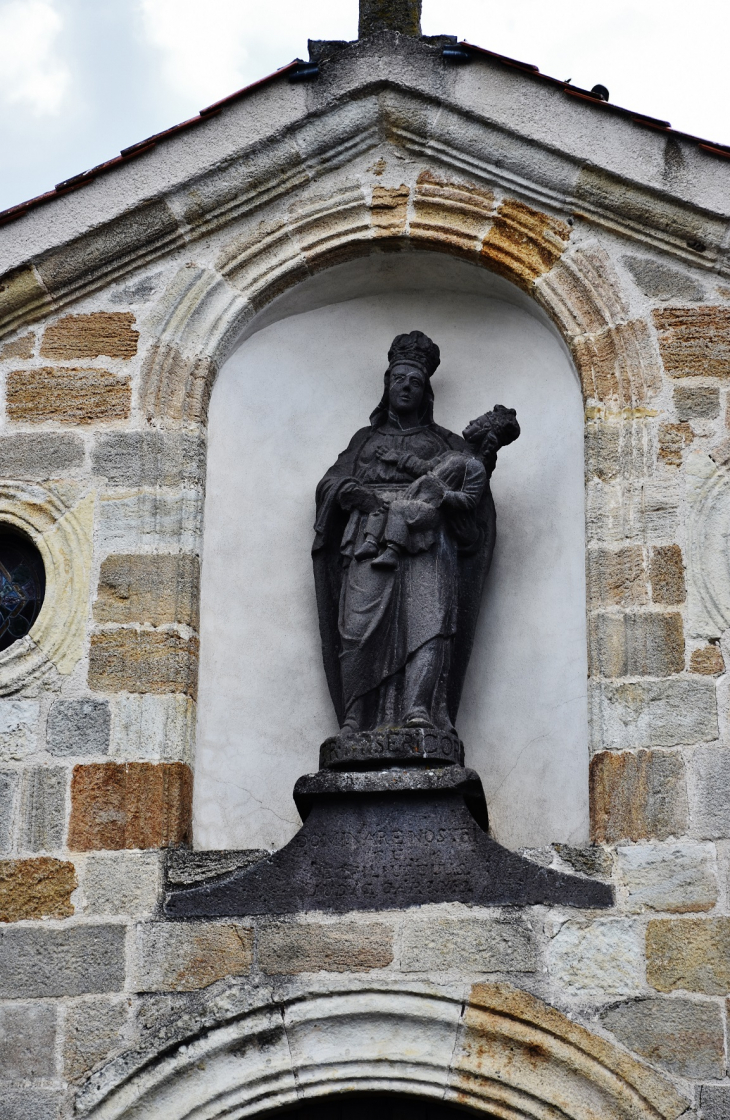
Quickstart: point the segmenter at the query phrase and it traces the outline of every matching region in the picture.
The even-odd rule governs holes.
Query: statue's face
[[[391,369],[389,385],[389,405],[392,411],[398,414],[405,414],[419,410],[423,401],[425,386],[425,375],[413,366],[405,364],[397,364]]]

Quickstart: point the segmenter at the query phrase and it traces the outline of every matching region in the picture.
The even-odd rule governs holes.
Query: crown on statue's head
[[[427,335],[419,331],[413,331],[408,334],[397,335],[388,351],[389,369],[395,365],[405,363],[413,365],[422,370],[427,378],[431,377],[440,363],[440,349]]]

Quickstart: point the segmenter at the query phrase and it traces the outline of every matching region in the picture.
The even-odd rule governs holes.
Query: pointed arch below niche
[[[252,1006],[246,1014],[192,1033],[171,1049],[165,1038],[163,1056],[125,1055],[94,1076],[77,1098],[76,1109],[90,1120],[233,1120],[345,1092],[396,1093],[457,1104],[507,1120],[676,1120],[690,1105],[668,1081],[610,1042],[595,1035],[535,997],[506,984],[475,984],[467,992],[439,991],[432,985],[339,987]]]

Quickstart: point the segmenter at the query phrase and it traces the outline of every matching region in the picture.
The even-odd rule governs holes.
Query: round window
[[[39,614],[45,594],[45,571],[40,553],[30,538],[25,534],[7,525],[0,525],[0,652],[29,632]]]

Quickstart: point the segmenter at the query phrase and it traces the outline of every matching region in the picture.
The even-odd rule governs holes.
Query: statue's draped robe
[[[355,481],[381,495],[401,495],[414,477],[377,456],[378,449],[409,453],[427,461],[451,449],[465,451],[463,439],[433,423],[404,432],[387,424],[359,430],[317,487],[314,557],[315,577],[324,660],[329,686],[340,723],[350,702],[362,696],[365,707],[363,729],[399,723],[403,716],[402,703],[404,668],[411,654],[435,637],[443,638],[444,663],[432,712],[435,724],[447,728],[455,718],[474,633],[484,577],[491,559],[495,534],[494,507],[487,482],[476,509],[443,508],[433,545],[425,551],[402,555],[397,570],[373,568],[369,560],[358,562],[352,555],[362,542],[367,514],[342,508],[341,500],[348,483]]]

